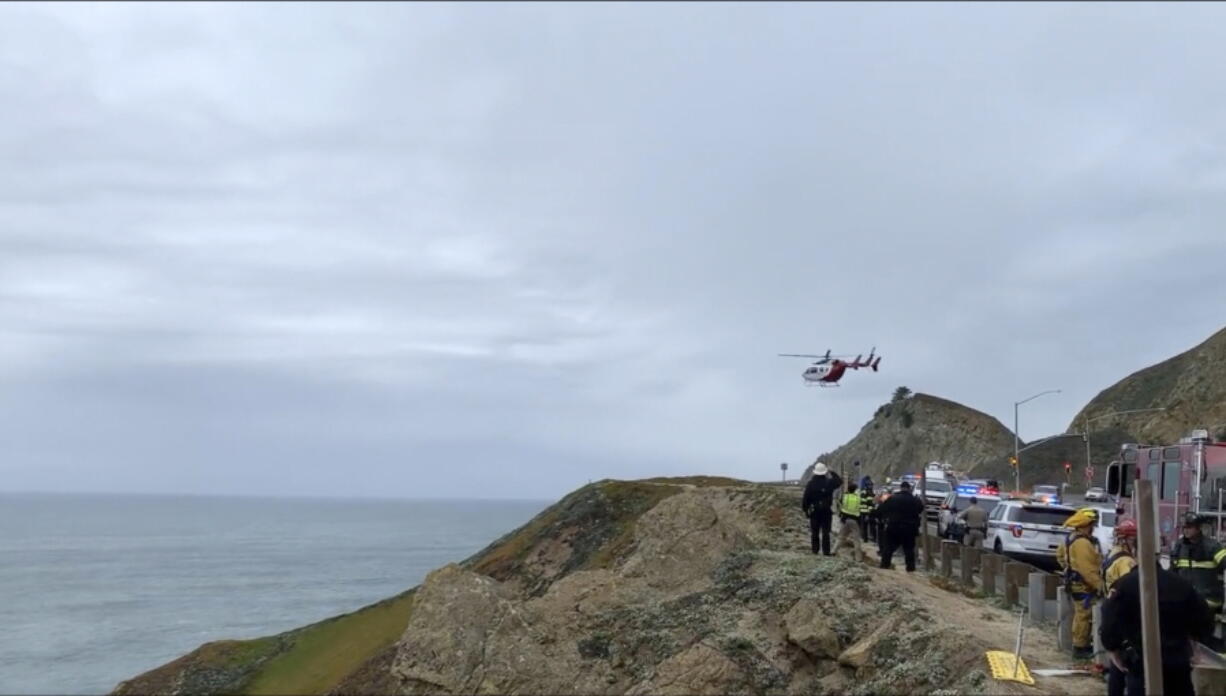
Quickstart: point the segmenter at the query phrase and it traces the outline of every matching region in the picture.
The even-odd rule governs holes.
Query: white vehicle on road
[[[1087,503],[1092,502],[1109,502],[1110,500],[1105,490],[1101,487],[1090,487],[1084,495],[1084,499]]]
[[[1061,526],[1075,512],[1074,508],[1061,505],[1034,503],[1018,500],[1007,500],[998,504],[989,515],[988,530],[985,547],[1017,559],[1047,565],[1054,563],[1057,548],[1069,530]]]
[[[1114,529],[1117,523],[1117,514],[1114,507],[1105,507],[1097,506],[1091,506],[1098,512],[1098,522],[1095,527],[1094,534],[1099,543],[1100,551],[1105,557],[1110,551],[1113,545],[1113,541]]]

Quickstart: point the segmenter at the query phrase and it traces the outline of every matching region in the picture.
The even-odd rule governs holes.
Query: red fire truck
[[[1206,533],[1223,541],[1223,507],[1226,502],[1226,443],[1213,442],[1207,430],[1195,430],[1177,444],[1161,446],[1126,444],[1121,446],[1120,459],[1109,464],[1107,472],[1107,489],[1124,513],[1135,518],[1132,502],[1133,482],[1141,478],[1152,481],[1157,505],[1158,542],[1161,553],[1166,554],[1181,533],[1181,518],[1189,511],[1208,516],[1211,524],[1205,526]]]

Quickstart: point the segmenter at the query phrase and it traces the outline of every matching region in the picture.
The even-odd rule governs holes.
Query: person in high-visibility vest
[[[860,559],[860,545],[859,522],[861,511],[861,499],[856,484],[849,482],[846,492],[841,498],[839,507],[840,525],[838,541],[836,548],[836,553],[846,545],[850,546],[855,554],[856,561]]]

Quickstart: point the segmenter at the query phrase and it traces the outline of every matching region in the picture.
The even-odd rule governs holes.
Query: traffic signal
[[[1008,457],[1008,461],[1011,467],[1017,468],[1018,464],[1018,461],[1016,456],[1011,455]]]
[[[1071,463],[1067,461],[1063,464],[1065,472],[1067,473],[1071,471]]]

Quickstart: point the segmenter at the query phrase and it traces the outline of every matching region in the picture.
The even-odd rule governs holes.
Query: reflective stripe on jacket
[[[860,510],[863,512],[871,512],[876,506],[876,497],[871,493],[862,491],[860,494]]]
[[[1226,550],[1215,540],[1203,536],[1195,542],[1190,542],[1181,536],[1176,542],[1171,554],[1171,570],[1188,581],[1214,610],[1223,605],[1223,571],[1226,571]]]

